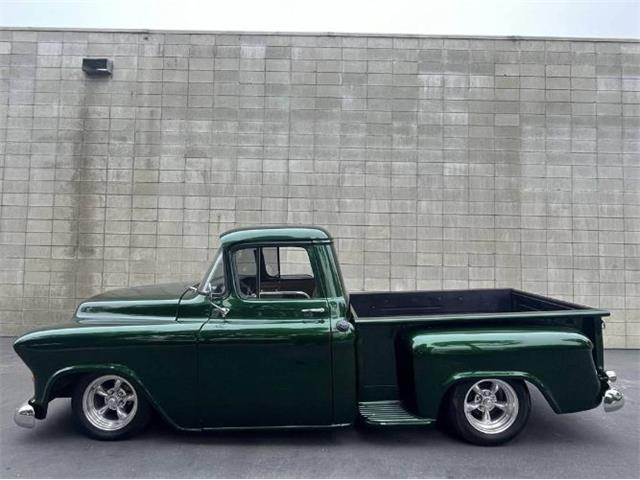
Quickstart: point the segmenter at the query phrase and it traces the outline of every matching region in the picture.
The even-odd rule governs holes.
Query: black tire
[[[448,403],[446,413],[446,423],[456,435],[466,441],[477,445],[490,446],[500,445],[511,440],[523,430],[528,420],[531,408],[530,394],[523,380],[501,379],[475,379],[467,381],[463,381],[453,386],[448,397]],[[468,412],[476,421],[470,420],[465,412],[465,402],[471,406],[479,405],[474,409]],[[490,386],[499,385],[497,392],[491,392]],[[489,410],[489,420],[484,419],[485,410]],[[482,393],[478,393],[472,389],[476,384]],[[488,408],[482,403],[486,397],[490,397],[486,400]],[[481,403],[476,403],[479,397]],[[505,408],[498,408],[497,404]]]
[[[91,374],[83,377],[74,387],[71,405],[75,423],[82,432],[93,439],[109,441],[126,438],[141,432],[150,422],[152,410],[144,395],[136,385],[120,375],[108,374]],[[91,409],[85,402],[85,391],[89,397],[91,393],[87,390],[92,390],[95,383],[101,379],[106,379],[107,385],[112,381],[114,388],[116,379],[120,379],[124,385],[123,390],[126,394],[135,396],[135,406],[125,406],[130,412],[130,416],[121,427],[113,426],[101,429],[97,421],[90,418]],[[123,422],[116,411],[113,422]],[[105,399],[103,407],[107,403]]]

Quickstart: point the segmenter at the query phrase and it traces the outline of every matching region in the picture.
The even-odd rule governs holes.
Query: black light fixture
[[[82,63],[82,69],[88,76],[97,77],[112,76],[113,64],[111,60],[104,58],[83,58]]]

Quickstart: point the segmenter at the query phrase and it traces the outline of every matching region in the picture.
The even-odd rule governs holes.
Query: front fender
[[[414,383],[413,398],[409,400],[415,407],[419,416],[436,419],[442,401],[451,386],[462,380],[482,378],[514,378],[527,380],[538,388],[556,413],[566,413],[590,409],[600,404],[602,393],[602,384],[598,376],[592,354],[593,344],[588,338],[578,332],[567,329],[546,329],[534,326],[505,328],[471,328],[440,331],[429,331],[415,332],[407,339]]]
[[[62,368],[53,373],[40,388],[36,387],[34,398],[29,402],[36,409],[36,417],[40,419],[45,417],[48,409],[49,402],[55,398],[54,393],[59,389],[61,385],[73,383],[83,376],[89,374],[117,374],[123,377],[133,384],[133,385],[165,420],[175,427],[180,428],[163,409],[161,405],[157,403],[139,376],[131,369],[125,365],[117,364],[90,364],[86,365],[75,365]]]
[[[130,323],[107,325],[72,325],[29,333],[16,340],[13,346],[16,352],[33,373],[35,394],[32,404],[38,418],[46,416],[47,405],[53,398],[70,396],[76,378],[88,372],[117,372],[126,377],[139,387],[154,408],[172,424],[183,429],[200,428],[199,412],[197,408],[197,335],[201,321],[149,324]]]

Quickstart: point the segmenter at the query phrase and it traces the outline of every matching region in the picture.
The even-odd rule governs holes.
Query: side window
[[[298,276],[302,277],[307,276],[313,278],[313,273],[309,256],[306,249],[299,247],[279,247],[280,267],[280,277],[285,277]]]
[[[279,247],[263,247],[262,250],[265,266],[267,276],[275,278],[279,277],[280,273],[279,268]]]
[[[223,254],[221,250],[219,250],[211,266],[198,287],[200,291],[211,293],[217,296],[223,295],[226,291],[225,272]]]
[[[258,270],[257,266],[258,248],[246,248],[235,251],[233,255],[233,262],[235,270],[237,274],[238,288],[239,293],[242,297],[249,298],[257,298],[258,276]]]
[[[212,294],[217,295],[222,295],[225,291],[225,275],[224,268],[223,255],[219,254],[216,259],[214,263],[209,281],[209,290]]]
[[[233,253],[233,265],[236,273],[237,287],[240,296],[244,298],[259,298],[263,300],[301,300],[317,298],[321,297],[316,281],[309,253],[306,248],[297,246],[277,247],[266,246],[240,249]]]

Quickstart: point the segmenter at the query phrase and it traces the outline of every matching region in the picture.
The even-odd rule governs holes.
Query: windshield
[[[210,268],[207,272],[199,286],[199,291],[206,293],[211,293],[215,295],[222,295],[225,291],[225,276],[222,249],[219,249],[213,262]]]

